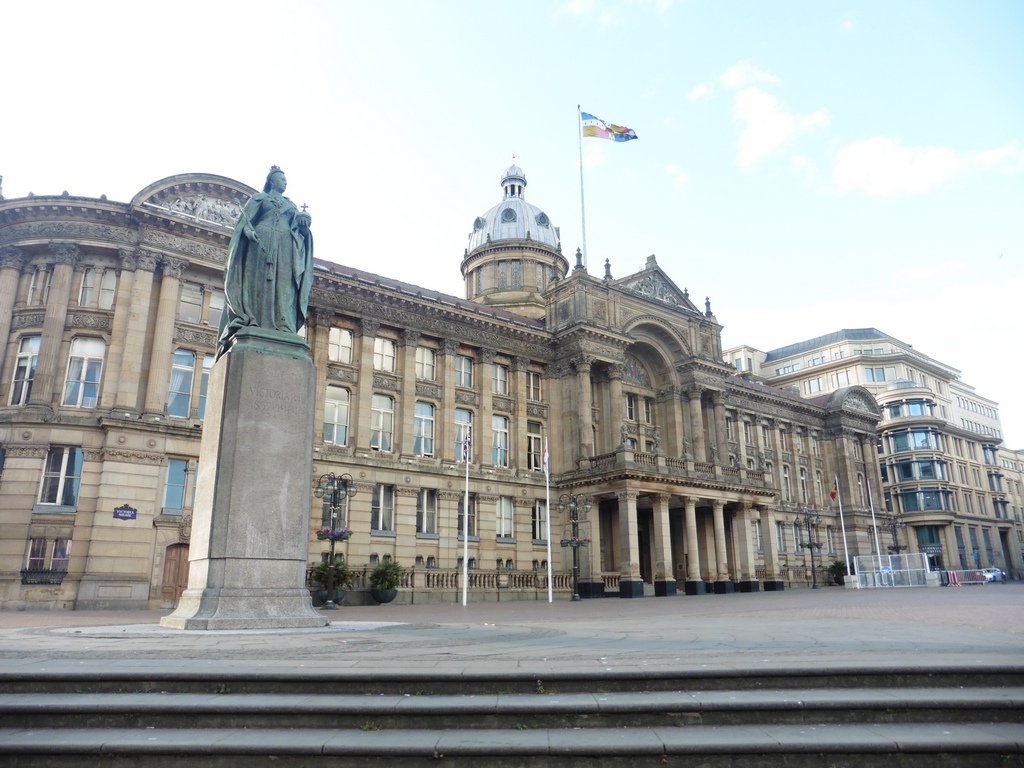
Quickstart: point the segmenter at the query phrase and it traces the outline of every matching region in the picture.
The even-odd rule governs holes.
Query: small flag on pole
[[[549,456],[547,440],[545,437],[545,445],[543,457],[543,471],[546,478],[550,478],[549,460]]]
[[[468,463],[471,457],[472,435],[472,429],[471,425],[466,425],[465,430],[465,435],[462,448],[462,460]]]
[[[833,486],[830,493],[830,497],[834,502],[837,498],[838,494],[838,482],[835,478]]]
[[[594,137],[621,142],[638,139],[637,135],[633,129],[608,123],[588,113],[581,113],[582,125],[582,136],[587,137]]]

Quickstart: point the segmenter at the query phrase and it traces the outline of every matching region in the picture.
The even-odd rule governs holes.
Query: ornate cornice
[[[162,454],[158,454],[149,452],[120,449],[107,448],[98,453],[97,460],[112,461],[116,461],[133,464],[156,465],[158,466],[163,464],[165,458]]]
[[[206,332],[176,324],[174,328],[174,340],[183,343],[191,345],[196,345],[211,349],[215,347],[217,342],[217,334],[214,332]]]
[[[108,314],[97,314],[88,312],[78,311],[69,314],[66,321],[66,327],[77,328],[82,328],[96,330],[109,331],[111,326],[111,316]]]
[[[24,266],[27,261],[27,254],[21,249],[10,245],[0,247],[0,269],[4,269],[11,268],[20,271]]]

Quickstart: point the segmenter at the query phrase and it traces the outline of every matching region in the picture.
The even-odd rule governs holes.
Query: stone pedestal
[[[327,625],[327,619],[314,611],[304,577],[308,553],[315,384],[315,371],[305,343],[299,336],[254,328],[239,330],[229,351],[218,360],[211,373],[199,465],[190,548],[189,584],[174,612],[160,621],[168,628],[214,630],[315,627]]]

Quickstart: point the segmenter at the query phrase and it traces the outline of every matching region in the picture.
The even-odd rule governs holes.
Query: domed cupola
[[[543,210],[525,201],[524,192],[527,183],[525,172],[514,162],[502,175],[503,200],[474,221],[461,268],[465,281],[467,299],[505,309],[532,317],[544,317],[545,307],[541,294],[552,280],[564,278],[568,270],[568,262],[561,254],[560,233]]]

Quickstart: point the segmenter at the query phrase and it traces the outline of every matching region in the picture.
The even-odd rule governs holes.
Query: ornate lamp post
[[[810,551],[811,560],[812,582],[812,589],[818,589],[815,564],[815,547],[820,551],[821,543],[815,540],[815,530],[820,526],[821,516],[812,510],[808,509],[803,511],[804,523],[806,535],[806,542],[801,545]]]
[[[560,543],[562,547],[571,547],[573,556],[573,592],[572,601],[580,601],[578,585],[579,577],[579,548],[588,546],[590,539],[581,539],[579,535],[579,516],[581,508],[586,515],[591,509],[591,503],[585,494],[562,494],[559,498],[557,507],[559,512],[563,513],[568,509],[571,526],[571,538],[563,538]]]
[[[319,499],[325,499],[329,506],[330,525],[328,531],[321,530],[317,532],[318,539],[328,538],[330,542],[329,556],[327,574],[327,597],[323,609],[334,609],[334,582],[335,542],[341,540],[346,540],[350,534],[347,528],[340,529],[337,525],[337,513],[342,504],[343,498],[347,504],[347,499],[352,497],[358,492],[352,476],[346,473],[337,476],[333,472],[320,476],[313,494]]]
[[[882,526],[890,530],[892,540],[892,544],[888,548],[891,554],[897,554],[910,547],[904,546],[899,544],[898,535],[898,529],[902,528],[906,528],[906,524],[898,513],[892,513],[885,516]]]

